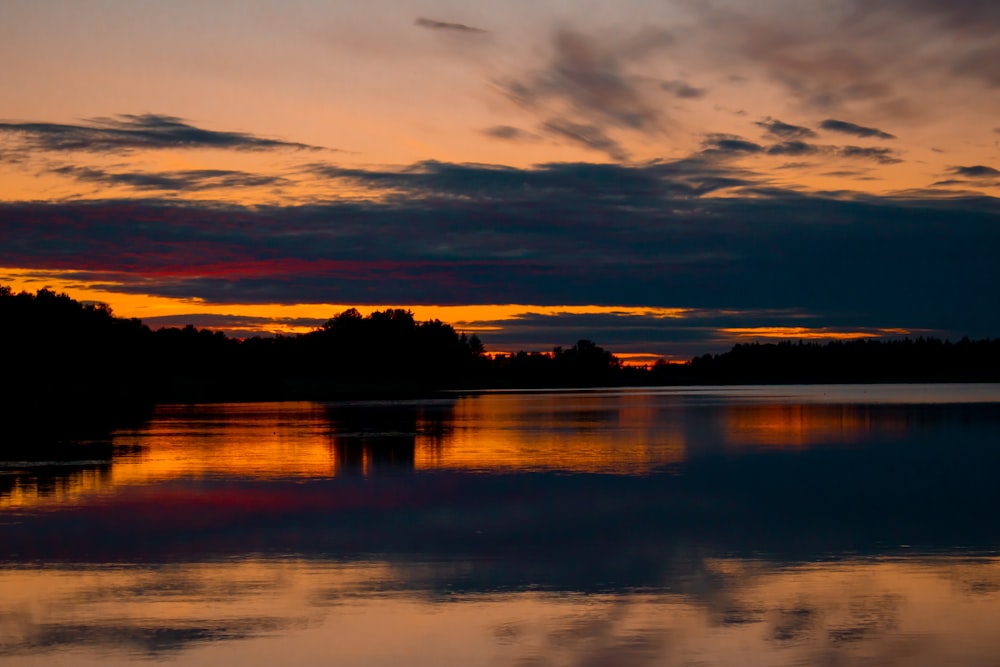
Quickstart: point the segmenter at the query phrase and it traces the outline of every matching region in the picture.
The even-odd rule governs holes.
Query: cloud
[[[872,50],[863,35],[843,28],[842,12],[834,9],[825,12],[823,7],[800,11],[785,3],[703,3],[695,7],[701,19],[688,34],[690,40],[698,40],[698,53],[706,55],[716,67],[724,67],[740,74],[754,69],[754,78],[764,77],[781,85],[793,99],[808,109],[836,110],[848,105],[862,104],[879,106],[899,103],[895,79],[878,58],[879,43]]]
[[[902,14],[908,15],[913,22],[925,22],[938,30],[943,29],[972,37],[978,36],[995,37],[996,32],[1000,27],[1000,8],[990,0],[952,0],[945,2],[938,0],[887,0],[877,3],[870,3],[863,0],[850,0],[851,14],[854,26],[866,19],[897,19]]]
[[[152,172],[112,172],[98,168],[67,165],[50,169],[52,173],[69,176],[79,181],[111,186],[124,186],[142,190],[151,190],[185,192],[191,192],[215,189],[227,189],[283,185],[287,182],[285,178],[230,170],[195,170]]]
[[[826,119],[820,123],[820,127],[824,130],[852,135],[864,138],[895,139],[895,136],[876,128],[867,127],[844,121],[832,119]]]
[[[628,160],[628,153],[620,144],[606,134],[604,130],[597,125],[578,123],[562,118],[554,118],[542,123],[541,129],[552,135],[561,137],[586,148],[605,153],[614,160],[623,161]]]
[[[444,22],[420,17],[415,20],[415,25],[432,30],[438,30],[477,34],[486,34],[488,31],[482,29],[458,23]]]
[[[507,125],[498,125],[482,130],[482,133],[492,138],[509,141],[534,141],[538,139],[538,135],[519,128]]]
[[[885,165],[901,163],[902,161],[897,152],[889,148],[877,147],[841,146],[816,144],[799,141],[785,141],[766,147],[767,155],[792,156],[823,155],[844,159],[853,159],[872,160]]]
[[[561,201],[572,201],[580,195],[576,188],[585,188],[587,198],[594,203],[605,200],[616,205],[627,200],[634,206],[662,206],[665,197],[699,197],[723,188],[755,185],[752,172],[724,164],[703,154],[670,162],[655,162],[636,167],[613,164],[571,163],[551,163],[524,169],[493,165],[444,163],[435,161],[422,162],[401,170],[375,170],[349,169],[329,164],[314,164],[309,169],[318,176],[333,179],[346,179],[367,187],[397,191],[411,201],[416,198],[432,201],[453,200],[483,204],[502,204],[534,207],[537,198],[543,198],[552,206]]]
[[[768,147],[766,152],[770,155],[779,155],[796,156],[811,155],[823,152],[827,152],[825,147],[820,146],[797,140],[791,140],[772,145]]]
[[[878,147],[841,146],[816,144],[797,140],[783,141],[766,147],[735,135],[715,134],[707,137],[703,142],[704,153],[713,156],[763,154],[778,156],[795,156],[824,155],[837,158],[872,160],[882,164],[895,164],[902,161],[893,149]]]
[[[837,154],[842,157],[847,158],[856,158],[873,160],[882,164],[896,164],[902,162],[895,151],[891,149],[879,147],[870,147],[844,146],[837,149]]]
[[[545,66],[522,77],[502,80],[497,83],[511,100],[524,109],[541,115],[539,130],[544,133],[602,151],[618,161],[628,158],[620,143],[609,134],[614,130],[625,130],[649,135],[664,131],[665,118],[660,106],[651,99],[644,78],[629,74],[628,65],[669,44],[672,38],[666,33],[655,31],[634,36],[622,41],[600,40],[576,31],[561,29],[553,33],[551,57]],[[695,90],[684,90],[689,95]]]
[[[754,124],[765,129],[770,135],[787,141],[807,139],[817,137],[816,132],[809,128],[786,123],[774,118],[769,117]]]
[[[949,171],[954,174],[965,177],[974,178],[991,178],[1000,177],[1000,170],[984,165],[976,165],[974,166],[960,166],[952,167]]]
[[[684,81],[678,80],[664,81],[659,85],[662,89],[673,94],[677,97],[683,99],[697,99],[705,96],[707,90],[703,88],[698,88],[691,85]]]
[[[154,114],[132,115],[126,114],[108,118],[95,118],[78,125],[32,122],[0,122],[0,136],[5,135],[20,139],[26,149],[53,152],[72,151],[107,153],[123,153],[135,150],[200,148],[251,151],[263,151],[289,149],[304,150],[320,150],[317,146],[258,137],[248,133],[209,130],[196,127],[177,117]]]
[[[428,162],[397,170],[369,170],[313,165],[315,176],[386,190],[391,195],[375,200],[249,207],[156,199],[48,204],[0,204],[0,265],[41,271],[72,270],[76,280],[112,291],[203,299],[210,303],[263,303],[432,304],[515,303],[641,306],[721,311],[798,310],[814,316],[807,326],[931,329],[956,335],[989,336],[1000,330],[1000,309],[985,308],[1000,277],[994,249],[1000,246],[1000,200],[982,196],[935,198],[929,193],[880,198],[855,194],[824,196],[782,190],[758,175],[709,154],[635,165],[562,163],[525,168]],[[761,322],[759,326],[794,326],[786,322]],[[715,334],[693,331],[705,341]]]
[[[765,149],[760,145],[746,140],[735,135],[719,134],[714,134],[708,136],[703,143],[703,148],[707,151],[715,153],[730,154],[747,154],[760,153]]]

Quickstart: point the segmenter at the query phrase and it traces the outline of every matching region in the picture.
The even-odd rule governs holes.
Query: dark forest
[[[33,294],[0,286],[0,343],[4,356],[4,418],[52,422],[48,428],[57,431],[60,424],[73,423],[75,431],[91,422],[98,431],[122,415],[139,413],[157,402],[312,399],[422,396],[436,391],[514,388],[712,384],[824,383],[1000,381],[1000,339],[947,341],[934,338],[738,344],[726,353],[701,355],[683,364],[658,363],[649,367],[627,367],[611,352],[588,340],[542,352],[489,355],[476,335],[466,335],[437,320],[417,322],[408,310],[390,309],[363,316],[354,308],[335,315],[319,328],[307,334],[239,339],[192,326],[152,330],[139,320],[116,317],[105,305],[86,304],[45,289]],[[59,419],[42,419],[58,406]]]

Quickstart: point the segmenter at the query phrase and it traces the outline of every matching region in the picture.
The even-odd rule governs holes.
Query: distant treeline
[[[547,353],[487,354],[477,336],[461,334],[440,321],[417,322],[408,310],[390,309],[363,316],[354,308],[341,313],[307,334],[239,339],[192,326],[151,330],[139,320],[115,317],[107,306],[84,304],[46,289],[31,294],[0,286],[0,343],[4,360],[2,413],[43,414],[47,406],[77,404],[83,412],[111,413],[161,401],[254,400],[410,395],[442,389],[689,384],[936,381],[1000,381],[1000,340],[948,342],[936,339],[868,340],[821,343],[740,344],[724,354],[699,356],[684,364],[657,364],[647,368],[626,367],[612,353],[587,340]]]

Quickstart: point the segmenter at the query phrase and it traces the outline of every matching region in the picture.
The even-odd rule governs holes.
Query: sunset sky
[[[193,323],[245,335],[309,330],[345,308],[404,307],[480,335],[489,350],[548,349],[586,337],[617,353],[685,358],[747,340],[882,335],[1000,337],[1000,4],[994,0],[718,0],[521,1],[508,2],[256,0],[2,0],[0,18],[0,284],[33,291],[45,285],[158,326]]]

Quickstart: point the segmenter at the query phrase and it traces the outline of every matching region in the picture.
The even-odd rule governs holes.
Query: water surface
[[[3,463],[0,471],[0,664],[122,664],[152,660],[190,664],[497,665],[996,664],[1000,662],[1000,524],[995,518],[1000,502],[1000,388],[996,385],[863,385],[491,393],[422,401],[161,406],[145,426],[116,434],[105,458]]]

